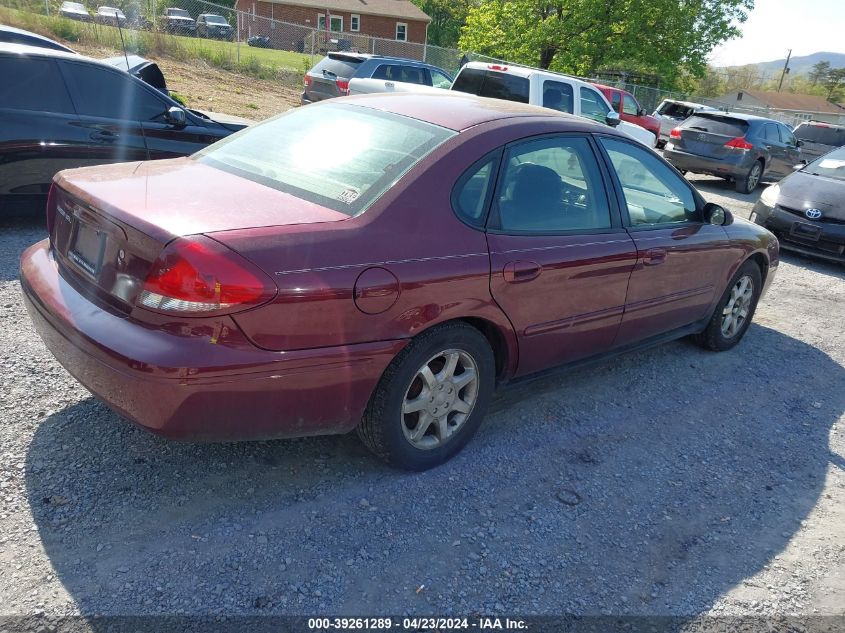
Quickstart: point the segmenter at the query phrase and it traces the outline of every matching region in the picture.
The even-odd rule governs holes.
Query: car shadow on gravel
[[[729,353],[713,354],[682,341],[507,390],[500,396],[475,440],[449,464],[422,474],[395,472],[369,456],[354,436],[233,444],[171,443],[132,426],[90,398],[47,416],[35,433],[25,463],[28,500],[45,550],[60,581],[83,614],[361,614],[582,613],[697,614],[706,611],[723,592],[763,569],[786,546],[820,498],[828,468],[843,468],[843,458],[830,452],[828,434],[845,409],[845,370],[824,352],[777,331],[754,324],[742,344]]]

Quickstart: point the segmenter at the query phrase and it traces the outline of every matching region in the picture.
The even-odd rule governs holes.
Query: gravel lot
[[[138,430],[97,402],[52,359],[31,327],[23,307],[18,280],[18,254],[45,233],[40,220],[0,223],[0,363],[2,370],[0,445],[0,614],[430,614],[845,614],[845,268],[785,254],[776,280],[744,341],[733,351],[715,355],[682,341],[510,390],[500,396],[475,440],[452,462],[423,474],[396,473],[371,457],[353,436],[237,444],[172,443]],[[719,180],[692,177],[708,198],[747,216],[753,201]]]

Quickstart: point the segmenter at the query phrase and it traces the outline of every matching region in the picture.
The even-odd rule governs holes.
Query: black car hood
[[[797,171],[780,181],[779,188],[778,204],[785,207],[803,210],[809,208],[817,208],[822,211],[825,216],[845,221],[845,181],[823,176],[815,176],[805,171]]]

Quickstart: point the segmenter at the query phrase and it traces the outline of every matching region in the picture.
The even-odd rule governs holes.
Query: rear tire
[[[385,371],[371,398],[357,431],[364,444],[374,453],[395,467],[416,471],[426,470],[445,462],[461,450],[476,432],[484,416],[494,389],[495,379],[495,361],[491,347],[484,335],[470,325],[459,321],[432,328],[416,337],[397,356]]]
[[[752,320],[762,288],[762,277],[758,264],[747,260],[736,273],[725,290],[704,331],[693,336],[694,341],[706,349],[714,351],[725,351],[735,346],[742,339]]]
[[[748,194],[752,193],[756,188],[760,182],[763,174],[763,164],[761,160],[756,160],[745,177],[736,179],[736,191],[741,193]]]

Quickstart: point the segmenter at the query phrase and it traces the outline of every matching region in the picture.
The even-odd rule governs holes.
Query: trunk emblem
[[[805,216],[809,219],[819,219],[823,216],[822,211],[816,208],[809,208],[804,211]]]

